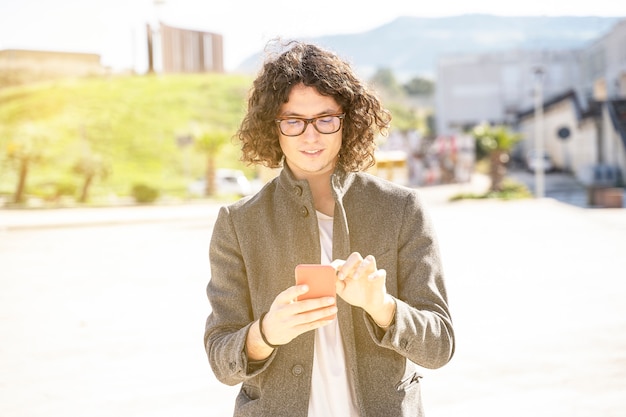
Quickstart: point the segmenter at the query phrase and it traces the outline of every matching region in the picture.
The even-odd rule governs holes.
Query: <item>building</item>
[[[554,96],[574,87],[580,78],[579,72],[580,52],[575,50],[559,51],[536,51],[519,50],[477,54],[446,56],[438,61],[436,97],[437,132],[444,135],[458,132],[484,122],[499,124],[514,123],[517,113],[533,105],[533,94],[538,75],[541,76],[543,89],[545,96]]]
[[[596,100],[614,99],[620,97],[626,97],[626,19],[619,22],[606,34],[593,42],[587,47],[581,51],[581,86],[586,97],[592,97]]]
[[[149,70],[164,73],[183,73],[224,72],[223,45],[223,37],[219,34],[173,27],[160,23],[159,30],[153,33],[148,25]]]
[[[564,171],[581,174],[599,159],[600,151],[596,139],[597,127],[598,108],[594,108],[587,112],[583,111],[578,94],[573,90],[569,90],[548,100],[543,103],[542,137],[544,150],[550,157],[555,167]],[[518,113],[517,130],[526,138],[535,138],[535,107],[529,107],[526,111]],[[521,155],[525,155],[534,148],[534,142],[530,140],[524,140],[518,150]]]
[[[48,51],[14,49],[0,50],[0,85],[12,85],[57,78],[68,77],[79,77],[104,74],[107,70],[102,66],[100,55],[87,53]]]
[[[580,55],[580,80],[577,88],[555,97],[547,97],[543,102],[544,116],[541,123],[542,141],[548,154],[557,168],[572,172],[582,183],[592,186],[609,186],[624,183],[626,172],[626,20],[622,20],[608,33],[583,50]],[[527,149],[532,149],[535,139],[535,116],[533,107],[529,106],[525,111],[519,112],[517,126],[524,134],[525,140],[521,145]],[[559,130],[565,127],[569,133],[566,137],[559,136]]]
[[[534,149],[536,132],[541,132],[543,147],[557,169],[572,172],[583,184],[606,186],[623,184],[626,174],[626,20],[621,20],[607,33],[580,50],[560,51],[520,51],[445,57],[440,60],[437,75],[436,109],[438,134],[459,132],[483,122],[509,125],[521,132],[524,138],[517,151],[524,154]],[[543,116],[539,123],[535,118],[535,92],[541,93]]]

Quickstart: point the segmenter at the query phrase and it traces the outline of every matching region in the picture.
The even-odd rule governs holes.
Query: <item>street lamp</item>
[[[167,2],[164,0],[153,0],[154,11],[153,18],[146,24],[148,47],[148,73],[158,73],[162,72],[162,41],[160,9]]]
[[[535,155],[531,157],[535,158],[535,198],[543,198],[545,193],[544,188],[544,154],[543,131],[543,101],[542,84],[543,68],[538,66],[534,69],[535,77],[535,132],[534,138],[535,146]]]

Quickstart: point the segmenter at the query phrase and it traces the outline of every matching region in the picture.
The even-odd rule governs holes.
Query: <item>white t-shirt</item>
[[[350,379],[348,375],[343,345],[338,320],[336,319],[329,324],[315,331],[315,341],[311,391],[308,412],[308,417],[357,417],[358,413]],[[332,257],[333,218],[317,212],[318,223],[320,231],[321,250],[321,264],[331,264]]]

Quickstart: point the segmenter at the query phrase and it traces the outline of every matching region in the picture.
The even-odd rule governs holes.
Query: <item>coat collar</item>
[[[277,179],[278,185],[287,195],[291,195],[297,199],[304,197],[308,197],[311,198],[310,188],[307,180],[300,180],[296,179],[289,167],[285,163]],[[356,175],[354,172],[347,172],[338,166],[333,173],[331,177],[331,187],[336,201],[341,201],[352,183]]]

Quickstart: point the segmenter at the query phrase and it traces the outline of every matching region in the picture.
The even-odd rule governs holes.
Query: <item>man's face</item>
[[[342,141],[342,127],[336,132],[328,134],[321,133],[316,130],[312,123],[309,123],[302,134],[295,136],[287,136],[279,131],[279,142],[287,164],[298,179],[308,179],[315,176],[326,175],[330,176],[335,168]],[[300,84],[293,87],[289,95],[287,102],[283,104],[277,117],[278,119],[293,118],[311,119],[323,115],[338,115],[342,110],[334,98],[322,95],[314,88]],[[318,121],[318,126],[323,126],[326,119]]]

